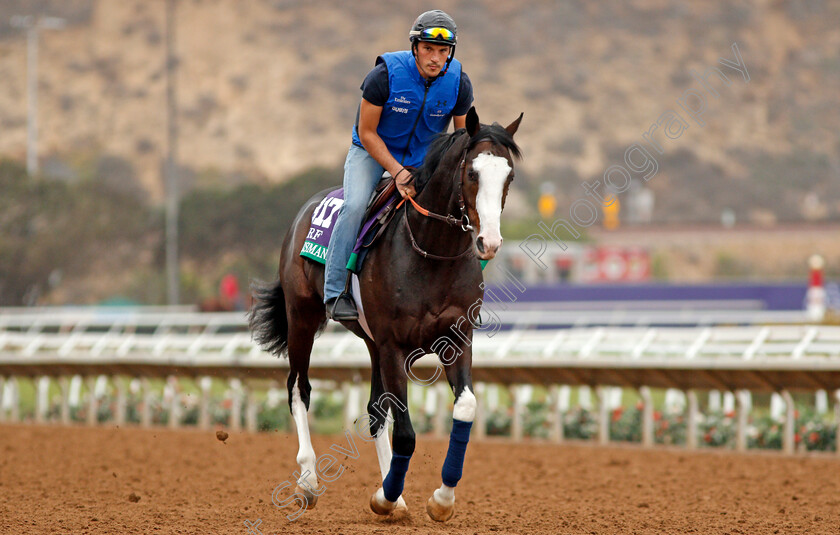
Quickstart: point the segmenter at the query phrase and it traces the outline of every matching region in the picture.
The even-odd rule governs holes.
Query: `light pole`
[[[177,59],[175,54],[176,8],[176,0],[166,0],[166,90],[167,112],[167,154],[165,170],[166,177],[165,232],[166,269],[168,305],[179,305],[180,297],[179,265],[178,256],[178,231],[179,193],[177,167],[177,140],[178,136],[177,115],[177,95],[176,88]]]
[[[26,164],[28,176],[34,176],[38,171],[37,144],[38,139],[37,120],[38,46],[39,39],[38,32],[42,29],[62,29],[65,25],[65,19],[53,17],[37,17],[30,15],[26,16],[13,16],[10,22],[13,27],[26,29],[27,35],[27,100],[28,104],[27,117],[27,153]]]

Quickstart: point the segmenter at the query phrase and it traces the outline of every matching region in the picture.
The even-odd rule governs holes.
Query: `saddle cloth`
[[[367,252],[393,217],[398,197],[393,179],[388,178],[381,181],[373,195],[366,212],[355,246],[347,264],[347,269],[357,273],[361,270],[363,260]],[[329,193],[316,208],[312,216],[309,231],[299,254],[304,257],[325,265],[328,247],[333,228],[344,200],[344,189],[340,188]]]

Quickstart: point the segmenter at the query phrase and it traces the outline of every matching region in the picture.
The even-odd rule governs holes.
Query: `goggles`
[[[414,36],[418,36],[421,41],[432,40],[445,42],[451,44],[455,44],[456,40],[455,34],[449,29],[442,27],[432,27],[434,28],[429,28],[418,31],[413,31],[410,33]]]

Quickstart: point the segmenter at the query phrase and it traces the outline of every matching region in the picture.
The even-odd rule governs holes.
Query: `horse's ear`
[[[466,117],[466,130],[470,137],[473,137],[477,134],[480,127],[479,118],[476,111],[473,105],[469,110]]]
[[[519,126],[524,114],[524,113],[525,112],[521,113],[519,117],[505,128],[508,133],[512,136],[515,134],[518,129]]]

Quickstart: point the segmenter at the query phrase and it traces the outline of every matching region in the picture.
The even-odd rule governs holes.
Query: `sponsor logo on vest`
[[[399,107],[392,106],[392,111],[405,114],[408,114],[409,110],[407,108]]]
[[[398,96],[400,97],[395,98],[394,102],[398,103],[407,104],[411,104],[411,102],[403,96]]]

